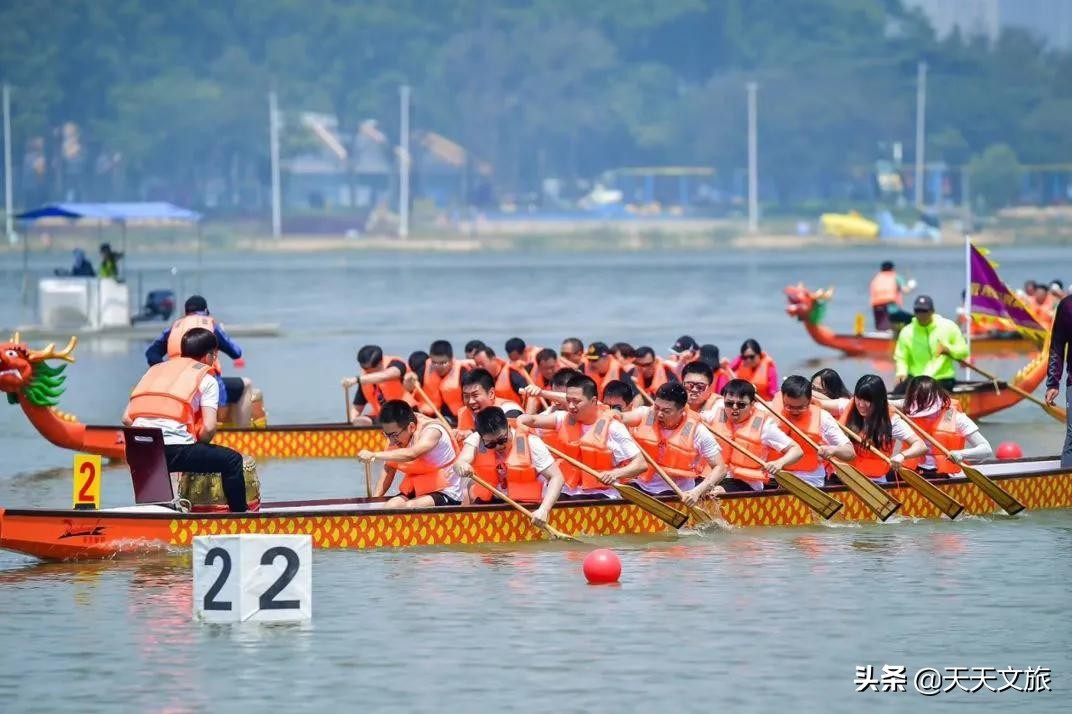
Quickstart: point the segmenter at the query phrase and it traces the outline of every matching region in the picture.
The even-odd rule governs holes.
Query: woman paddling
[[[993,453],[991,445],[971,419],[952,404],[949,394],[943,390],[932,377],[919,376],[911,379],[907,388],[903,408],[904,413],[950,451],[952,459],[938,452],[930,444],[924,458],[905,464],[912,468],[917,467],[922,476],[930,478],[942,478],[963,476],[959,463],[968,460],[974,462],[992,457]]]
[[[872,446],[890,457],[895,467],[902,465],[907,459],[923,456],[928,449],[912,428],[897,415],[891,415],[887,396],[886,385],[880,377],[872,374],[861,377],[857,383],[847,409],[841,417],[841,422],[864,440],[862,444],[853,443],[856,454],[853,464],[859,471],[874,481],[885,482],[892,467],[886,461],[871,453],[867,447]]]
[[[852,396],[838,372],[830,368],[823,368],[812,375],[811,380],[813,391],[813,401],[836,417],[840,417],[847,408],[851,400]]]

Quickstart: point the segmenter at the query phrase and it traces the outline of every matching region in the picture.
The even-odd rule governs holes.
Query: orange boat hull
[[[50,560],[109,558],[131,553],[189,547],[196,535],[260,533],[309,534],[315,547],[359,549],[390,547],[467,545],[535,541],[546,537],[527,518],[503,505],[455,507],[407,511],[370,509],[364,500],[351,501],[267,504],[256,514],[187,514],[167,512],[0,510],[0,548]],[[565,532],[595,536],[660,534],[667,531],[666,524],[628,502],[620,501],[562,502],[553,509],[550,524]],[[1025,460],[982,467],[1010,493],[1032,510],[1071,507],[1072,503],[1072,469],[1061,469],[1054,461]],[[819,523],[818,516],[796,498],[781,490],[752,494],[730,494],[721,499],[721,515],[731,526],[795,526]],[[965,478],[935,482],[964,505],[967,512],[979,515],[997,512],[997,506]],[[912,489],[887,485],[889,495],[902,502],[901,518],[940,518],[938,510]],[[840,486],[826,489],[845,504],[834,520],[874,522],[874,516],[858,498]]]
[[[895,337],[860,335],[837,333],[822,324],[814,324],[804,321],[806,329],[816,343],[834,349],[839,350],[850,356],[882,358],[892,358],[895,344]],[[1020,337],[974,336],[972,340],[972,355],[994,356],[1001,355],[1011,356],[1031,354],[1038,351],[1038,346],[1030,340]]]

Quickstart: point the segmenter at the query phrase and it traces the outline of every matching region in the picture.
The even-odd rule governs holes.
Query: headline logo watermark
[[[1051,691],[1051,670],[1047,667],[1007,668],[985,667],[946,667],[942,669],[922,667],[911,678],[912,685],[916,692],[925,696],[934,696],[958,689],[967,693],[973,693],[985,689],[995,693],[1010,691],[1029,693]],[[854,681],[857,692],[908,692],[909,675],[904,665],[888,665],[883,665],[878,676],[873,665],[856,665],[856,677]]]

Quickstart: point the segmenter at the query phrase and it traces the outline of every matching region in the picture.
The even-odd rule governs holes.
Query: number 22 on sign
[[[74,458],[73,475],[73,508],[78,510],[87,509],[95,510],[100,508],[101,498],[101,484],[102,460],[100,455],[77,454]]]

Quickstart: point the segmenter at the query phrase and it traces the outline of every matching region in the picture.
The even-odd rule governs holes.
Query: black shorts
[[[461,504],[461,502],[452,498],[445,493],[436,491],[425,495],[426,495],[432,498],[435,506],[456,506]]]
[[[606,494],[569,494],[562,492],[557,500],[559,501],[582,500],[586,499],[591,500],[608,500],[612,497]]]
[[[245,384],[243,378],[233,377],[223,377],[222,380],[226,395],[226,404],[233,404],[240,400],[244,392]]]
[[[719,482],[718,485],[723,487],[725,491],[730,493],[735,492],[758,492],[753,489],[750,484],[742,480],[730,477],[728,477]]]

